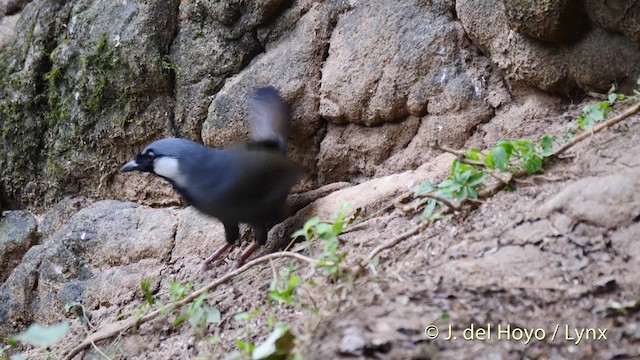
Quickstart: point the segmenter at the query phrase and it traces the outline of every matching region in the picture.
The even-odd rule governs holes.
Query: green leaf
[[[275,328],[273,332],[269,336],[263,343],[253,349],[252,354],[252,360],[267,360],[286,359],[294,347],[295,337],[291,332],[289,326],[280,326]]]
[[[308,242],[313,236],[313,233],[312,228],[316,227],[316,225],[320,222],[320,218],[317,216],[315,216],[305,222],[305,224],[302,229],[298,230],[291,235],[292,238],[296,238],[303,235]]]
[[[259,314],[260,314],[261,310],[260,308],[256,308],[248,312],[241,312],[234,315],[234,319],[242,321],[249,321]]]
[[[213,345],[215,345],[221,342],[221,340],[220,336],[216,335],[206,336],[206,341]]]
[[[217,324],[221,322],[221,314],[218,308],[213,306],[208,306],[204,308],[206,317],[206,322],[212,324]]]
[[[511,141],[503,140],[499,142],[498,142],[497,146],[501,147],[504,149],[508,156],[509,157],[513,154],[514,150],[514,146]]]
[[[485,165],[491,169],[494,169],[495,167],[495,163],[492,156],[491,152],[485,157],[484,161]]]
[[[153,293],[151,289],[151,285],[153,280],[149,278],[143,278],[141,281],[141,289],[145,297],[145,302],[150,305],[154,305],[154,300]]]
[[[481,155],[480,149],[472,148],[465,153],[465,157],[471,160],[480,161]]]
[[[235,341],[238,346],[241,350],[242,352],[247,353],[252,353],[255,347],[256,346],[252,343],[248,341],[245,341],[241,339],[235,339]]]
[[[327,223],[320,223],[316,225],[316,227],[315,231],[318,236],[319,237],[323,239],[327,239],[332,237],[336,235],[332,232],[332,225]]]
[[[459,183],[463,184],[467,182],[470,177],[474,174],[474,171],[470,170],[467,170],[458,175],[457,178],[455,180]]]
[[[423,220],[428,220],[431,216],[438,202],[434,199],[430,199],[427,203],[423,211],[421,216]]]
[[[510,154],[506,151],[504,146],[498,146],[494,148],[490,152],[493,164],[501,171],[506,171]]]
[[[28,327],[26,331],[16,336],[16,339],[23,343],[29,344],[35,346],[50,346],[60,341],[67,332],[70,327],[69,322],[64,321],[64,322],[54,325],[46,327],[38,324],[33,324]]]
[[[530,174],[536,173],[542,169],[542,159],[538,157],[534,157],[528,160],[525,164],[526,171]]]
[[[331,233],[335,235],[336,236],[342,232],[344,225],[343,217],[336,219],[334,223],[331,228]]]
[[[608,96],[608,100],[609,104],[613,104],[618,98],[618,94],[614,93],[610,93]]]
[[[434,191],[434,187],[432,179],[428,179],[421,182],[416,186],[413,188],[414,196],[417,196],[432,192]]]
[[[472,187],[476,187],[477,186],[483,182],[486,176],[486,174],[482,172],[478,172],[470,177],[467,182],[467,185]]]
[[[555,140],[554,136],[544,135],[541,140],[540,143],[542,150],[541,154],[543,157],[547,157],[553,154],[553,144]]]
[[[194,309],[192,314],[189,316],[188,321],[192,328],[197,328],[202,324],[205,317],[204,309],[203,309],[199,307]]]

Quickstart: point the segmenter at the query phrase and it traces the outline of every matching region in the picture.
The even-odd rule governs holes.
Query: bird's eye
[[[157,156],[156,155],[152,150],[148,150],[150,151],[147,151],[146,156],[147,158],[152,160],[153,159]]]

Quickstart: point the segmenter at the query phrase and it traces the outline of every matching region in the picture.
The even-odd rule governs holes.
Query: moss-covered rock
[[[2,138],[0,166],[3,170],[0,179],[5,204],[10,207],[32,204],[46,205],[66,194],[107,195],[105,183],[117,170],[118,164],[131,155],[135,148],[151,139],[172,134],[174,70],[167,57],[177,26],[178,1],[122,2],[77,0],[73,1],[35,1],[24,9],[17,28],[17,36],[0,54],[0,134]]]

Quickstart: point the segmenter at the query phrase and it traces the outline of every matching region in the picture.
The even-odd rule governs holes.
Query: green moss
[[[108,86],[108,79],[106,75],[101,75],[97,82],[93,87],[86,101],[83,106],[85,110],[92,114],[94,114],[101,110],[103,104],[105,99],[106,99],[105,92]]]
[[[154,65],[159,72],[166,75],[171,73],[172,72],[177,72],[178,68],[177,67],[174,63],[173,64],[169,55],[159,55],[155,57],[154,61]]]

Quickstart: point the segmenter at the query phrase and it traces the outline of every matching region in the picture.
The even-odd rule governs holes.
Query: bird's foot
[[[204,261],[201,267],[201,273],[204,273],[210,270],[211,268],[211,262],[205,261]]]
[[[203,273],[211,269],[213,262],[217,259],[230,248],[231,244],[227,243],[224,244],[226,245],[224,245],[217,250],[204,260],[201,270]]]
[[[242,261],[239,259],[240,260],[236,260],[232,265],[229,271],[230,272],[232,272],[236,270],[242,266],[243,264],[244,266],[244,261]]]

